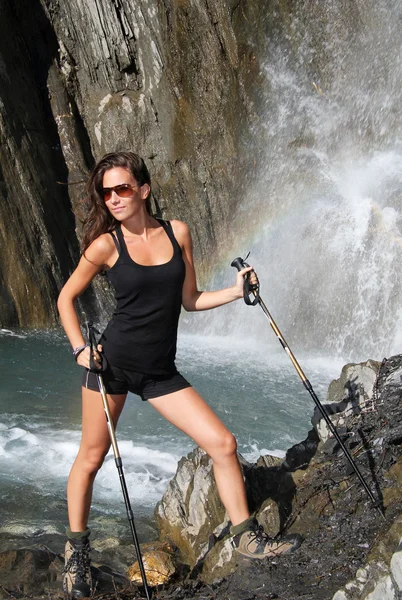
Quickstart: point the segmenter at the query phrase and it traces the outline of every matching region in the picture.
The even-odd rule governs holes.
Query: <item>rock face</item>
[[[402,355],[384,361],[381,365],[373,361],[344,367],[340,379],[331,384],[328,398],[344,405],[345,412],[341,412],[344,442],[374,495],[384,507],[385,519],[373,508],[362,486],[350,468],[342,451],[331,437],[321,441],[313,429],[306,440],[289,450],[284,461],[263,457],[254,465],[243,465],[250,506],[269,535],[298,532],[306,539],[295,555],[261,563],[245,566],[229,544],[227,516],[218,508],[209,459],[197,450],[181,461],[176,475],[156,511],[162,534],[178,546],[183,561],[205,582],[209,584],[226,577],[227,589],[236,590],[235,598],[249,598],[250,590],[264,589],[264,594],[254,598],[268,598],[270,593],[283,600],[329,598],[351,600],[397,599],[402,590],[400,584],[400,544],[402,540],[402,428],[401,407]],[[214,515],[208,531],[206,515]],[[196,490],[202,501],[194,502]]]
[[[55,297],[79,257],[78,241],[80,224],[72,212],[78,213],[84,192],[83,182],[94,161],[110,150],[132,149],[144,156],[152,174],[155,209],[170,217],[182,218],[192,226],[198,263],[207,262],[217,241],[227,236],[227,226],[241,190],[241,174],[254,161],[253,157],[241,150],[253,109],[251,95],[246,89],[246,80],[255,68],[264,10],[268,2],[201,1],[161,0],[151,3],[146,0],[76,0],[61,2],[54,0],[31,0],[28,11],[23,0],[0,0],[0,244],[0,326],[46,326],[56,323]],[[97,285],[98,300],[90,295],[84,304],[95,306],[99,312],[110,306],[110,292]]]
[[[67,171],[48,95],[47,78],[57,51],[56,39],[38,2],[31,2],[29,11],[19,2],[0,1],[0,245],[0,325],[44,325],[56,320],[54,300],[57,291],[77,256],[77,241],[74,231],[74,221],[67,189]]]

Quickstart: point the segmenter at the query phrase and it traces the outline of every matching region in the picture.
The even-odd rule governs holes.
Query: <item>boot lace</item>
[[[262,525],[258,525],[253,531],[254,536],[253,536],[256,542],[268,544],[273,542],[273,539],[269,537],[269,535],[265,532],[263,527]]]
[[[66,564],[62,574],[67,574],[74,575],[75,583],[82,582],[86,582],[87,573],[89,572],[90,564],[90,558],[88,544],[80,548],[74,548],[72,553]]]

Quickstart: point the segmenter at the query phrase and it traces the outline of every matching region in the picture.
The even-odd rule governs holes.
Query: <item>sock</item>
[[[246,520],[240,523],[235,526],[232,525],[230,528],[230,534],[234,536],[244,532],[245,531],[252,529],[257,523],[256,519],[253,517],[248,517]]]
[[[91,531],[88,527],[85,531],[79,532],[75,532],[71,531],[70,527],[68,525],[66,528],[66,534],[69,539],[76,540],[83,538],[88,538],[91,532]]]

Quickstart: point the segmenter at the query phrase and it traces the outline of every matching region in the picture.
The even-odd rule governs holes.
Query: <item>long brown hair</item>
[[[140,156],[132,152],[116,152],[107,154],[100,159],[90,172],[86,188],[86,201],[87,213],[83,222],[82,235],[83,253],[93,241],[102,234],[112,231],[117,226],[118,222],[109,211],[102,197],[103,181],[104,173],[111,168],[120,167],[129,170],[139,186],[147,184],[151,187],[151,181],[149,173],[144,161]],[[151,191],[146,200],[146,210],[151,215]]]

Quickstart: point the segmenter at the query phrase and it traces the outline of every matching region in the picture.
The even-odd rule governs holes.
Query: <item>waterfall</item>
[[[262,85],[249,150],[255,152],[258,166],[249,176],[225,251],[224,266],[218,266],[212,283],[217,286],[230,281],[230,260],[242,252],[251,251],[250,260],[260,278],[262,296],[291,346],[315,354],[341,357],[346,360],[380,359],[402,350],[402,237],[401,233],[402,197],[401,41],[402,7],[399,1],[379,1],[349,4],[355,11],[344,15],[341,2],[323,3],[321,15],[317,16],[317,4],[307,3],[292,15],[286,32],[273,28],[260,74]],[[259,341],[271,333],[264,328],[262,311],[236,303],[201,321],[203,331],[223,335],[229,331]]]

